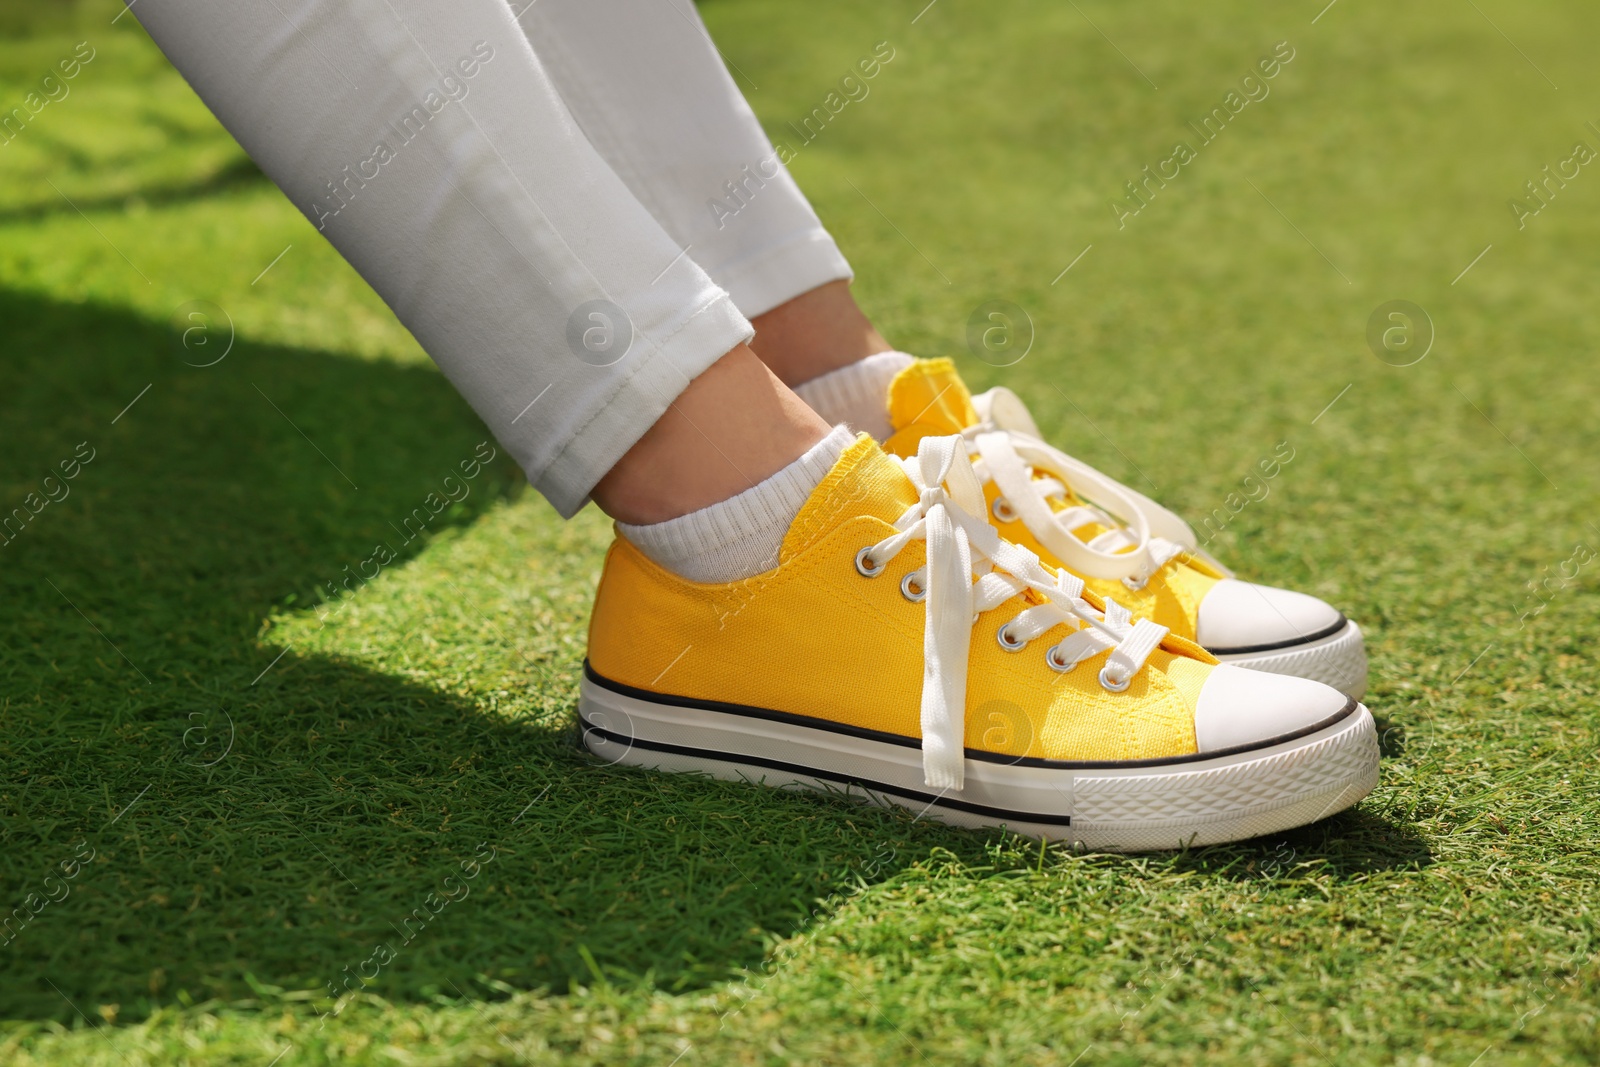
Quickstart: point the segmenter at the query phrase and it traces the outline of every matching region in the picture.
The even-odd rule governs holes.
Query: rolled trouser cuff
[[[548,499],[562,516],[569,518],[584,506],[594,486],[666,411],[686,386],[734,347],[753,338],[753,328],[727,293],[718,290],[713,298],[696,309],[663,336],[636,336],[627,355],[608,371],[615,371],[605,391],[597,396],[594,409],[567,438],[551,460],[536,470],[523,463],[531,484]],[[504,441],[514,454],[520,451],[514,441]]]

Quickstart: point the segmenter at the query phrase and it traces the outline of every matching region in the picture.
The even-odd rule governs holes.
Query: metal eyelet
[[[870,554],[874,546],[868,546],[861,549],[855,556],[855,566],[858,572],[864,577],[873,578],[884,572],[885,564],[871,566],[871,559]]]
[[[1143,576],[1136,579],[1132,578],[1126,578],[1122,579],[1123,584],[1129,589],[1133,591],[1139,591],[1145,588],[1149,580],[1148,576]]]
[[[991,506],[991,512],[996,521],[1003,523],[1008,523],[1017,520],[1017,513],[1004,496],[997,496]]]
[[[999,627],[996,634],[997,640],[1001,648],[1012,652],[1020,650],[1028,643],[1024,640],[1016,639],[1010,635],[1010,622]]]
[[[1046,651],[1046,662],[1051,669],[1059,673],[1068,673],[1076,667],[1078,661],[1062,659],[1059,644],[1051,647]]]
[[[1103,688],[1110,692],[1117,693],[1125,691],[1131,685],[1131,676],[1118,682],[1108,675],[1112,667],[1108,664],[1099,671],[1098,678]]]
[[[926,587],[920,583],[918,577],[919,572],[914,570],[907,573],[902,579],[900,586],[900,590],[905,599],[914,603],[919,603],[926,599],[927,593]]]

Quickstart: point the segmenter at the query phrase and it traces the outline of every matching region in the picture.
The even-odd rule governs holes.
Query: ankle
[[[803,383],[795,387],[795,393],[825,420],[834,424],[844,424],[855,430],[867,433],[879,442],[886,440],[893,431],[888,408],[888,396],[891,383],[899,373],[915,363],[914,358],[904,353],[889,351],[872,355]]]
[[[867,357],[893,350],[854,301],[847,281],[840,280],[815,288],[751,319],[756,332],[750,347],[787,386],[794,387]]]
[[[854,436],[841,425],[791,463],[757,485],[723,501],[663,522],[641,525],[618,522],[619,533],[657,564],[691,582],[724,584],[755,576],[777,567],[783,541],[800,510],[852,441]]]
[[[726,500],[760,483],[799,458],[828,434],[831,426],[784,386],[745,345],[739,345],[698,376],[593,489],[593,498],[605,513],[620,521],[635,524],[659,523]]]

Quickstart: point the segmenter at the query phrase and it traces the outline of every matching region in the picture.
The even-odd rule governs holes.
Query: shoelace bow
[[[1065,570],[1051,571],[1030,550],[1003,540],[988,521],[982,488],[962,436],[923,438],[915,458],[900,461],[921,496],[894,524],[897,532],[858,553],[857,566],[863,575],[876,576],[909,542],[926,541],[926,565],[905,578],[921,588],[925,606],[923,683],[920,710],[925,783],[932,789],[963,789],[966,679],[971,630],[979,615],[1031,589],[1043,600],[1023,610],[1001,627],[996,637],[1008,649],[1017,650],[1059,624],[1074,631],[1047,651],[1047,662],[1058,671],[1066,670],[1107,648],[1112,650],[1100,674],[1101,684],[1111,691],[1123,691],[1169,631],[1145,618],[1134,622],[1129,612],[1109,599],[1103,614],[1082,598],[1083,581]]]
[[[1139,589],[1163,566],[1185,553],[1200,556],[1227,576],[1228,570],[1199,548],[1194,531],[1179,516],[1127,486],[1042,441],[1027,408],[1009,389],[997,388],[973,398],[983,421],[963,432],[980,456],[975,464],[980,482],[993,480],[1010,510],[1047,549],[1076,573],[1095,578],[1122,580],[1132,589]],[[1055,511],[1050,500],[1070,494],[1108,508],[1078,504]],[[1108,528],[1086,542],[1072,532],[1091,522]]]

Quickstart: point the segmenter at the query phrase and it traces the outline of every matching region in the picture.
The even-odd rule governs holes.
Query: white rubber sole
[[[1302,643],[1277,648],[1239,652],[1213,652],[1220,661],[1260,671],[1306,678],[1324,683],[1358,701],[1363,698],[1367,687],[1368,666],[1362,633],[1356,623],[1346,619],[1344,626],[1334,633]]]
[[[1241,840],[1302,826],[1352,806],[1374,788],[1378,779],[1379,751],[1373,719],[1367,709],[1353,700],[1339,715],[1300,734],[1243,750],[1162,760],[1078,763],[968,753],[964,790],[936,795],[924,785],[920,745],[916,740],[760,709],[692,702],[631,689],[602,680],[586,668],[579,699],[579,724],[587,750],[608,762],[786,787],[843,792],[960,826],[1001,827],[1020,834],[1109,851],[1166,850]]]

